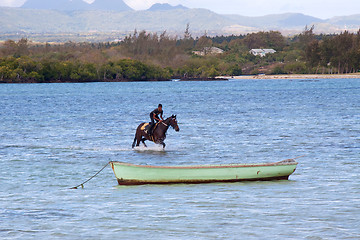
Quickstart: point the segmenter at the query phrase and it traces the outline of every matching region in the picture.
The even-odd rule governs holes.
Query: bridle
[[[165,126],[168,127],[169,125],[170,124],[166,124],[163,120],[161,123]],[[170,120],[169,123],[173,118],[172,117],[168,119]],[[165,121],[166,121],[166,120],[165,119]]]

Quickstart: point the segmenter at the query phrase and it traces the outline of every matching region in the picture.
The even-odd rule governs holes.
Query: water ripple
[[[331,79],[318,81],[252,80],[221,82],[118,83],[2,85],[0,89],[1,118],[0,125],[0,239],[112,239],[116,238],[135,239],[269,239],[359,239],[360,184],[358,171],[360,164],[360,98],[358,93],[360,83],[358,79]],[[167,165],[272,162],[302,155],[306,156],[299,160],[298,168],[288,181],[204,184],[200,185],[136,186],[130,187],[118,186],[109,166],[82,189],[68,190],[93,175],[109,161],[120,161],[138,164]],[[143,121],[148,121],[148,114],[159,102],[163,103],[166,115],[177,114],[180,128],[180,133],[170,129],[167,135],[165,150],[151,143],[147,149],[143,147],[132,149],[131,145],[137,125]]]

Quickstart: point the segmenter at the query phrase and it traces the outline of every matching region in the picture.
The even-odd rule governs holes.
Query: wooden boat
[[[271,163],[245,164],[212,165],[168,166],[137,165],[115,161],[109,162],[117,179],[119,185],[131,185],[154,184],[197,183],[226,182],[251,181],[270,180],[287,180],[291,174],[295,171],[298,163],[292,159],[288,159],[279,162]]]

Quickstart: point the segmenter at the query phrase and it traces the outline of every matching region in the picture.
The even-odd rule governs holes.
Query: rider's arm
[[[155,113],[153,113],[153,118],[158,121],[159,121],[161,120],[157,118]]]

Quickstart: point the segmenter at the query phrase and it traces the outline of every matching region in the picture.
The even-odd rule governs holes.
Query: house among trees
[[[204,48],[200,51],[193,51],[193,54],[201,56],[212,55],[216,55],[221,54],[225,51],[217,47],[206,47]]]
[[[267,55],[265,54],[271,54],[276,52],[276,50],[272,49],[252,49],[249,51],[251,55],[252,53],[253,55],[263,57]]]

